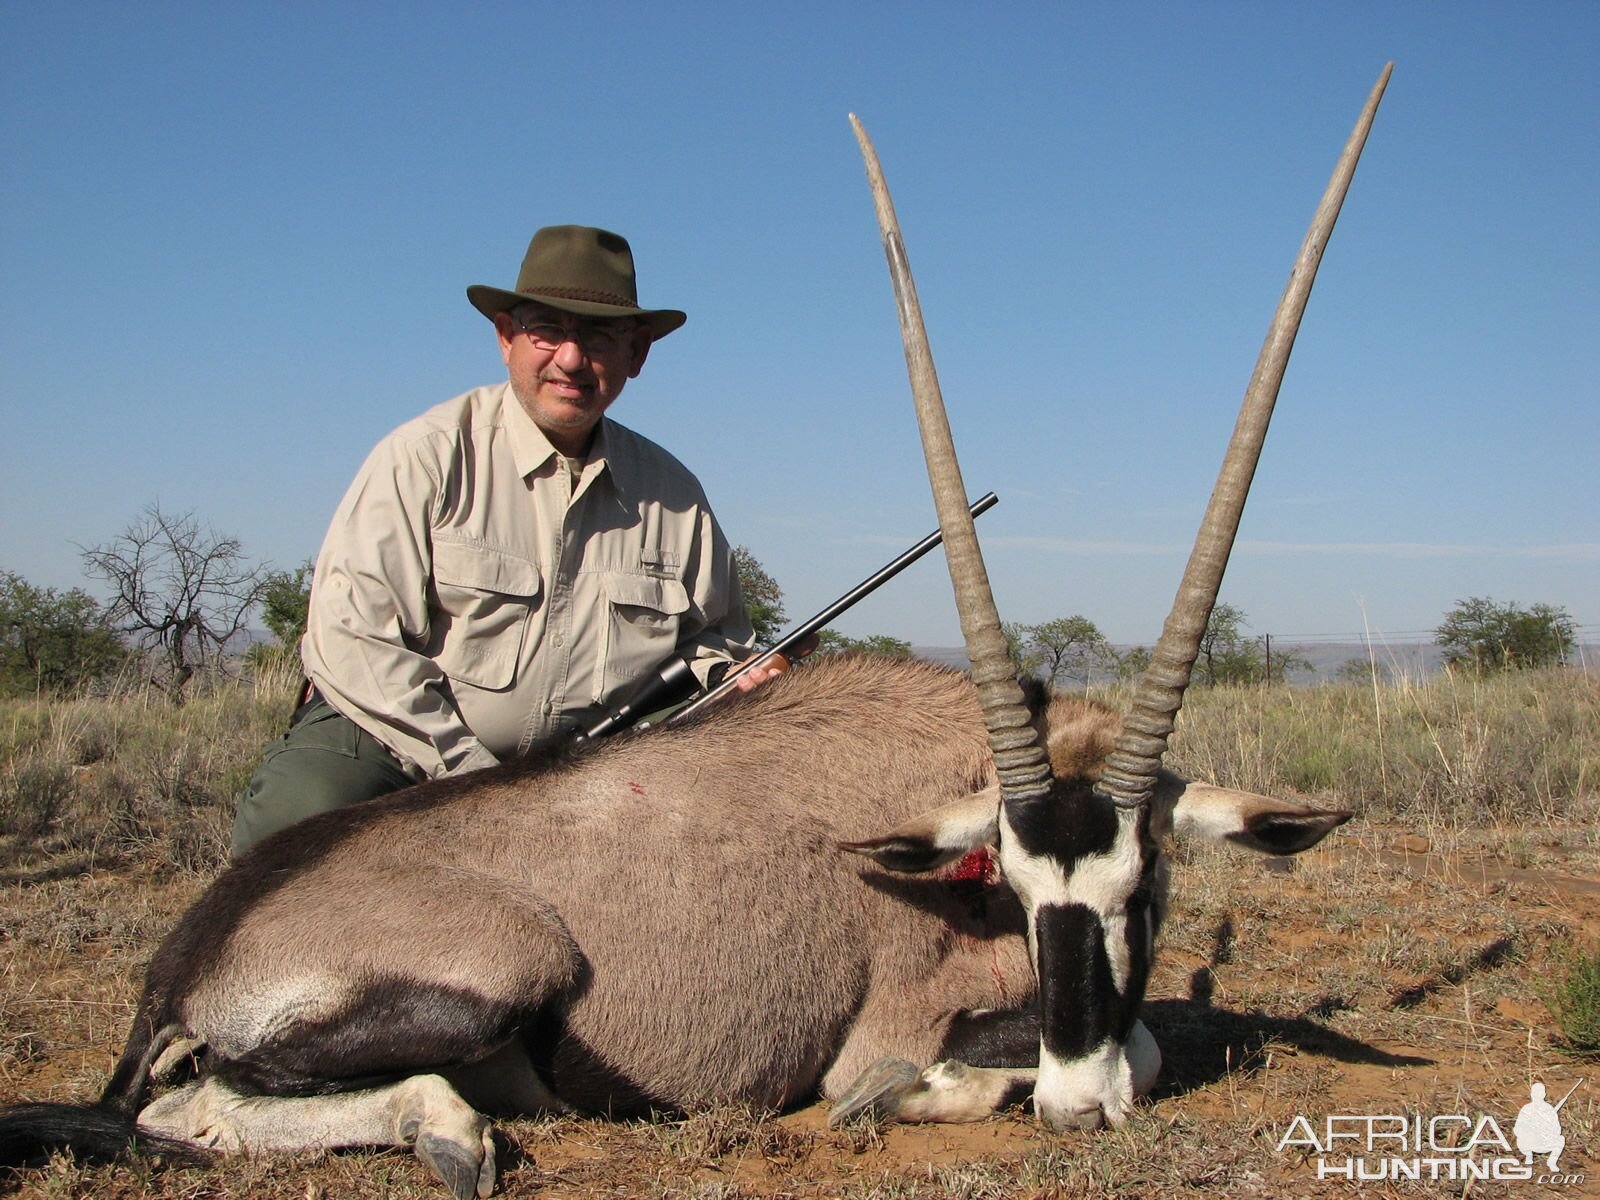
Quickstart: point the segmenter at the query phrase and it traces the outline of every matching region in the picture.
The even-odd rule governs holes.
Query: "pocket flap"
[[[681,614],[689,608],[689,597],[683,584],[677,580],[638,575],[613,574],[607,576],[606,585],[608,596],[614,604],[636,606],[671,615]]]
[[[433,575],[438,582],[525,598],[537,597],[542,587],[542,578],[538,566],[531,560],[504,550],[477,544],[466,544],[452,541],[436,540],[433,547]]]

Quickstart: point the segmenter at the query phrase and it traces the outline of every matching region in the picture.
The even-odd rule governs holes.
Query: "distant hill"
[[[1312,673],[1302,670],[1291,673],[1290,682],[1298,686],[1338,681],[1343,664],[1354,658],[1366,659],[1367,653],[1365,646],[1346,642],[1281,644],[1274,641],[1274,653],[1285,652],[1310,662],[1315,669]],[[1391,681],[1426,679],[1437,673],[1442,667],[1442,649],[1431,643],[1390,643],[1374,642],[1373,655],[1379,667]],[[963,647],[913,646],[913,653],[918,657],[963,669],[969,664]],[[1579,647],[1575,660],[1592,672],[1600,673],[1600,644],[1587,643]],[[1109,682],[1113,677],[1109,672],[1098,672],[1090,682]],[[1129,644],[1112,647],[1120,654],[1132,649]]]

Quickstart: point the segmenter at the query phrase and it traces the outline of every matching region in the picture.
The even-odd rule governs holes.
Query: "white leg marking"
[[[1032,1068],[976,1068],[954,1060],[935,1064],[925,1069],[911,1089],[902,1097],[898,1106],[888,1114],[889,1119],[911,1122],[963,1123],[981,1120],[995,1113],[1020,1084],[1034,1084],[1038,1072]]]
[[[169,1082],[175,1078],[179,1072],[186,1069],[188,1059],[204,1051],[207,1044],[203,1038],[184,1036],[174,1040],[160,1054],[150,1068],[150,1079],[158,1085]]]
[[[139,1126],[228,1154],[297,1151],[357,1146],[399,1146],[416,1142],[418,1152],[459,1197],[474,1193],[487,1196],[495,1178],[491,1124],[475,1111],[439,1075],[420,1075],[383,1087],[319,1097],[242,1096],[213,1078],[169,1093],[145,1108],[138,1118]]]

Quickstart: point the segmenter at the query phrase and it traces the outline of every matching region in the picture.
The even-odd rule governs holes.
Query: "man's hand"
[[[776,654],[762,666],[748,669],[733,678],[734,688],[741,693],[747,693],[790,669],[793,660],[803,659],[811,654],[819,644],[819,637],[815,633],[792,647],[789,654]]]

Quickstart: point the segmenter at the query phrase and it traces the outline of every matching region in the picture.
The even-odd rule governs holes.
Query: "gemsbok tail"
[[[195,1145],[138,1128],[135,1120],[149,1092],[151,1064],[183,1029],[175,1023],[151,1031],[149,1020],[137,1019],[127,1045],[100,1099],[93,1104],[25,1103],[0,1110],[0,1167],[14,1168],[40,1163],[57,1151],[69,1151],[81,1161],[105,1161],[134,1154],[160,1156],[175,1162],[199,1164],[211,1161],[213,1154]]]

